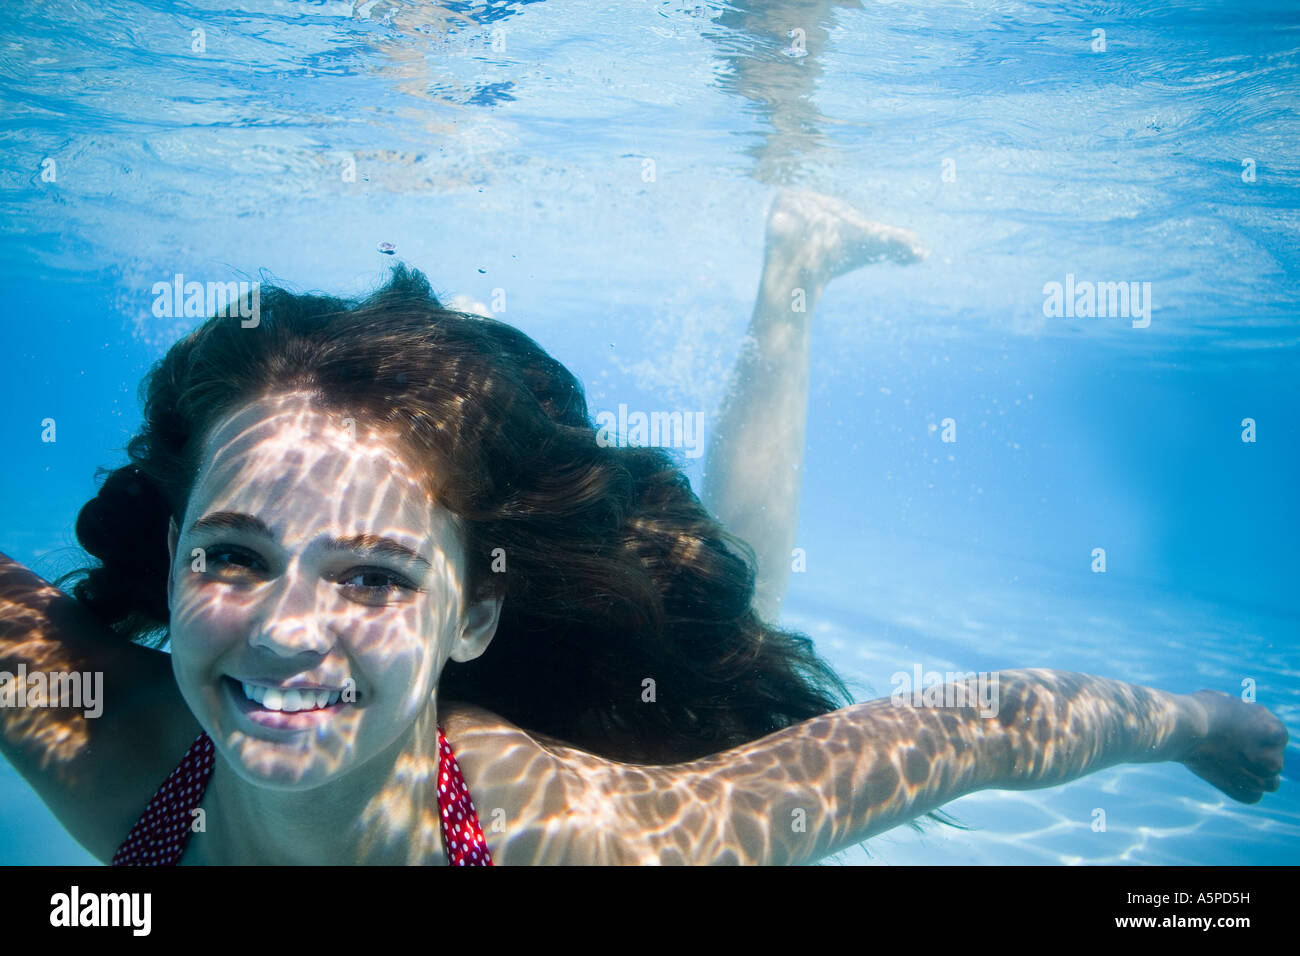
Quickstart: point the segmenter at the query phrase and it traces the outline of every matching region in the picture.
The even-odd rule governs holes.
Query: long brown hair
[[[126,447],[131,464],[113,471],[78,516],[77,539],[101,566],[73,572],[75,597],[123,637],[159,646],[166,640],[167,521],[184,515],[203,439],[215,421],[247,400],[281,391],[307,391],[321,408],[360,416],[400,432],[429,468],[434,494],[459,519],[464,531],[470,596],[504,595],[499,630],[485,654],[470,663],[449,662],[439,684],[441,697],[481,705],[528,729],[563,739],[594,753],[625,760],[675,762],[721,751],[853,702],[848,690],[804,636],[760,621],[751,606],[755,576],[753,552],[707,513],[668,451],[598,443],[579,381],[528,336],[503,322],[444,309],[421,273],[398,264],[385,286],[358,303],[262,287],[257,327],[243,328],[239,318],[213,317],[174,345],[141,383],[145,422]],[[647,679],[654,681],[654,702],[643,700]],[[493,572],[493,556],[505,559],[505,573]]]

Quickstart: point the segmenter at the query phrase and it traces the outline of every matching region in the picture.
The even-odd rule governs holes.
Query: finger
[[[1246,769],[1257,776],[1268,777],[1281,773],[1284,765],[1283,755],[1279,752],[1271,750],[1260,750],[1247,755],[1243,753],[1243,758]]]
[[[1263,742],[1271,747],[1284,748],[1289,739],[1289,735],[1284,725],[1280,721],[1272,720],[1262,734]]]
[[[1256,804],[1260,802],[1262,798],[1262,791],[1249,790],[1242,788],[1234,788],[1234,792],[1227,794],[1239,802],[1247,804]]]

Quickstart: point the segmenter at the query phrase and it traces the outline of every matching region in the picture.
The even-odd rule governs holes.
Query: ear
[[[174,517],[170,517],[169,522],[168,544],[169,556],[169,565],[167,591],[169,609],[172,605],[172,598],[174,587],[174,572],[176,549],[179,533]]]
[[[499,621],[500,610],[503,604],[504,595],[495,595],[470,605],[465,614],[460,633],[452,647],[450,657],[457,662],[467,662],[475,659],[484,653],[495,634]]]

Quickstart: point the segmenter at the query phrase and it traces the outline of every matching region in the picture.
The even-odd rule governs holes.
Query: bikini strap
[[[492,866],[491,858],[468,787],[451,747],[439,725],[438,730],[439,755],[438,794],[443,841],[450,866]]]
[[[111,865],[169,866],[179,863],[192,833],[193,811],[200,804],[213,770],[215,747],[206,733],[200,733],[183,758],[155,794],[111,861]],[[439,758],[438,793],[441,832],[449,866],[492,866],[492,860],[467,783],[442,729],[438,727]]]
[[[166,779],[113,857],[111,865],[169,866],[178,863],[192,834],[193,810],[199,806],[214,767],[214,746],[206,733],[200,733],[179,764]]]

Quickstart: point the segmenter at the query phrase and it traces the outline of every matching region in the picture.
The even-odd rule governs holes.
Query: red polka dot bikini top
[[[206,733],[201,733],[146,807],[143,813],[113,857],[112,865],[164,866],[178,864],[192,832],[193,810],[199,806],[211,775],[214,763],[214,745]],[[442,728],[438,727],[439,756],[438,797],[442,838],[450,866],[491,866],[492,862],[469,790]]]

